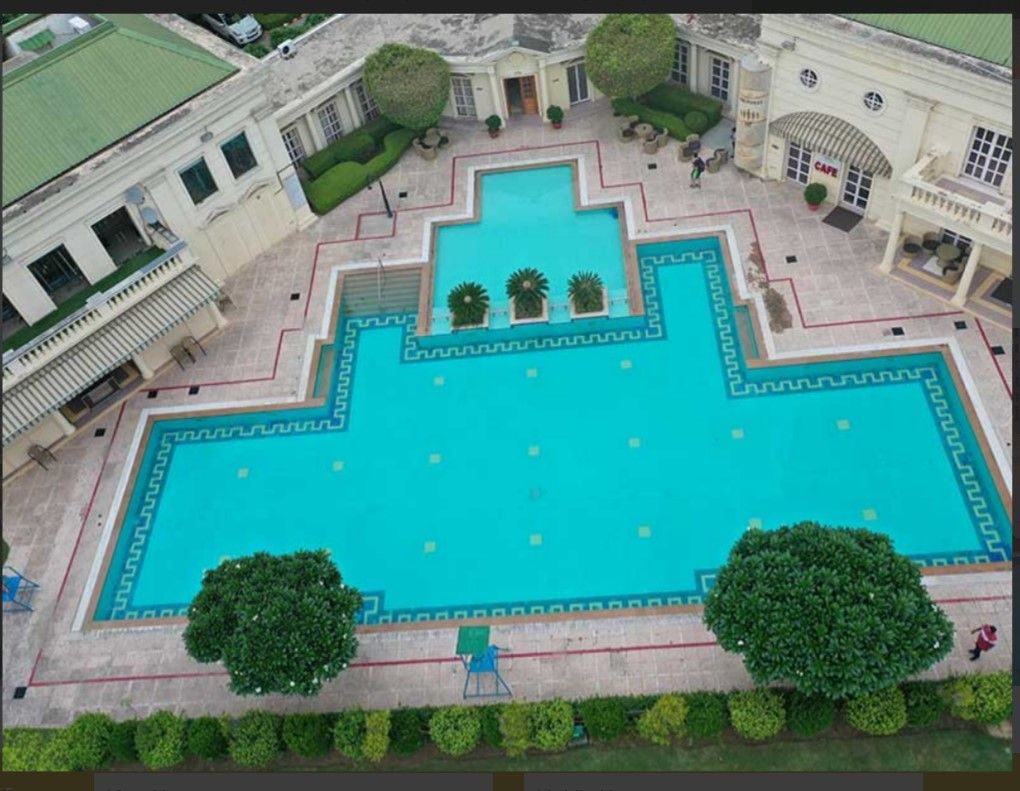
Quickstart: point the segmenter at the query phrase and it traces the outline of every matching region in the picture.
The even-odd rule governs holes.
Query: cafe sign
[[[813,165],[813,169],[820,174],[834,178],[838,178],[841,161],[820,154],[816,156]]]

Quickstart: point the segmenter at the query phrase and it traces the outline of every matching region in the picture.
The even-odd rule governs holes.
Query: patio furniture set
[[[951,285],[957,283],[962,273],[962,262],[965,252],[959,245],[941,242],[941,236],[936,232],[927,232],[921,237],[909,235],[905,238],[901,249],[904,254],[913,259],[925,252],[935,258],[944,280]]]
[[[641,139],[645,153],[651,155],[667,145],[670,136],[667,129],[658,130],[651,124],[640,122],[639,116],[625,116],[619,119],[618,137],[623,143]],[[683,162],[692,162],[701,150],[702,145],[699,134],[691,134],[679,144],[678,159]],[[729,160],[729,151],[725,149],[713,149],[711,154],[705,161],[708,172],[717,172],[721,166]]]
[[[436,160],[439,150],[446,147],[450,144],[451,140],[449,131],[441,128],[434,127],[426,130],[422,137],[413,139],[413,147],[418,154],[425,159],[430,160]]]

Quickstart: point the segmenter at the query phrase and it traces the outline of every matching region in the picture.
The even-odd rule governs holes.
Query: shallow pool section
[[[464,281],[480,282],[489,293],[491,328],[509,327],[509,301],[504,287],[511,272],[523,267],[535,267],[549,279],[550,320],[554,323],[569,322],[568,281],[573,274],[586,269],[598,273],[609,291],[612,315],[626,315],[628,311],[623,251],[618,210],[614,207],[575,209],[573,166],[567,164],[484,174],[478,180],[480,192],[479,221],[438,227],[436,241],[432,332],[438,334],[451,331],[447,299],[452,288]]]
[[[808,519],[883,531],[921,565],[1011,560],[1010,522],[941,354],[927,353],[747,369],[718,239],[708,239],[640,245],[637,250],[647,315],[514,335],[512,330],[417,339],[413,314],[341,318],[326,407],[157,421],[151,433],[93,618],[116,620],[184,614],[205,570],[229,556],[328,547],[346,579],[367,594],[363,622],[378,623],[699,602],[740,534]]]

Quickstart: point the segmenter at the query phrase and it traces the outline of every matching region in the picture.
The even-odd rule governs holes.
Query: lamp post
[[[378,181],[380,188],[383,201],[386,212],[388,218],[392,218],[393,214],[386,194],[384,186],[380,178]]]

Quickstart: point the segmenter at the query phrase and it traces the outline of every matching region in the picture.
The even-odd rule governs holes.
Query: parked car
[[[219,13],[204,13],[200,15],[202,21],[218,34],[240,46],[243,46],[259,39],[262,34],[262,28],[259,22],[250,14]]]

